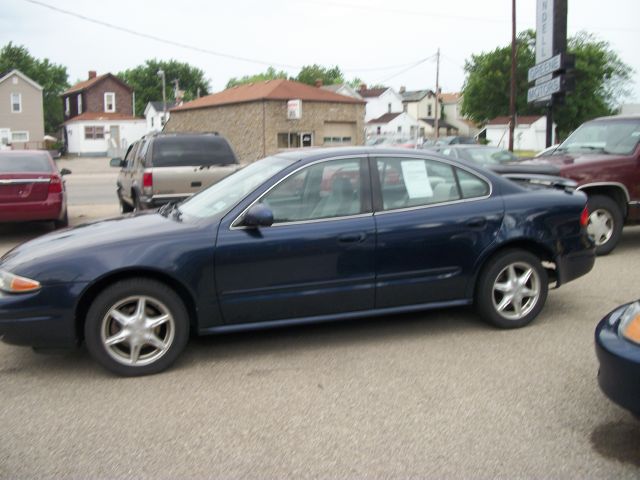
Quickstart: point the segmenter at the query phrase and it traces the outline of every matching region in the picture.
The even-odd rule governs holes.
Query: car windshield
[[[640,118],[635,119],[627,119],[600,121],[594,121],[586,123],[581,126],[572,134],[555,150],[554,154],[560,153],[585,152],[628,155],[634,152],[640,140]]]
[[[268,157],[251,164],[223,179],[217,183],[199,193],[180,205],[179,209],[180,213],[199,218],[205,218],[228,211],[247,195],[264,182],[294,162],[293,158],[273,157]]]
[[[518,159],[515,155],[508,151],[497,148],[487,147],[479,147],[477,148],[466,148],[464,151],[469,159],[481,165],[495,164],[499,164],[514,161]]]
[[[5,155],[0,154],[0,173],[4,173],[47,172],[53,172],[51,163],[45,154]]]

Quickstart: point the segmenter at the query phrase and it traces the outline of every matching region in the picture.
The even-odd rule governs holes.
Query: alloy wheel
[[[148,296],[131,296],[120,301],[111,307],[103,318],[100,331],[102,342],[107,353],[112,359],[123,365],[138,367],[151,364],[167,353],[172,345],[175,335],[175,321],[169,310],[163,303],[156,299]]]
[[[508,265],[500,271],[496,278],[492,288],[492,299],[495,310],[499,315],[508,320],[520,320],[531,312],[540,298],[541,284],[539,275],[535,268],[527,263],[523,262],[515,262]]]
[[[590,214],[587,229],[588,234],[592,237],[596,245],[599,246],[608,242],[612,237],[614,230],[614,219],[610,212],[604,209],[596,209]]]

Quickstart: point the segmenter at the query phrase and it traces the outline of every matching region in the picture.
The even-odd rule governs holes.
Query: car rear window
[[[227,141],[223,138],[211,135],[209,136],[191,136],[169,137],[160,137],[155,140],[152,147],[152,161],[153,167],[195,166],[202,166],[225,165],[236,163],[235,157]]]
[[[38,172],[52,172],[53,170],[51,163],[46,155],[39,154],[29,155],[4,155],[0,154],[0,173]]]

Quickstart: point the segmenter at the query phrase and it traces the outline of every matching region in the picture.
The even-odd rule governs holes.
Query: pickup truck
[[[587,194],[589,214],[588,232],[595,241],[597,255],[604,255],[611,252],[619,242],[623,226],[640,224],[640,116],[620,116],[600,117],[584,123],[561,144],[550,155],[513,164],[513,172],[526,172],[529,168],[535,171],[549,167],[548,172],[575,181],[578,189]],[[511,169],[503,164],[499,173],[506,173]]]
[[[156,208],[170,202],[181,201],[241,168],[229,143],[225,138],[214,133],[155,133],[142,138],[130,146],[124,159],[118,158],[111,159],[111,166],[121,168],[117,181],[117,196],[123,213],[139,210]]]

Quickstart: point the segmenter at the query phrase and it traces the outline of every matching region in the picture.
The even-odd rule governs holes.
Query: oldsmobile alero
[[[553,189],[528,189],[476,166],[422,151],[388,150],[355,147],[285,152],[251,164],[180,204],[167,204],[157,212],[123,216],[49,234],[20,245],[0,258],[0,334],[5,342],[42,349],[72,347],[84,341],[90,354],[106,368],[120,375],[141,375],[162,371],[178,358],[191,333],[200,335],[474,304],[482,318],[500,328],[522,327],[532,321],[544,307],[550,282],[557,287],[590,271],[595,261],[594,246],[586,231],[588,215],[584,193]]]

